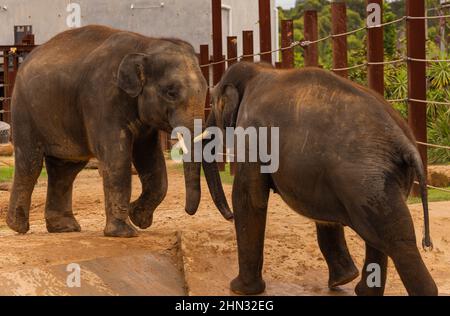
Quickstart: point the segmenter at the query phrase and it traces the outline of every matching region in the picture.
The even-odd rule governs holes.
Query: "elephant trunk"
[[[190,215],[195,215],[198,209],[200,201],[201,195],[200,176],[201,178],[201,163],[191,162],[184,162],[184,172],[186,192],[186,201],[185,208],[186,212]]]
[[[213,200],[216,206],[219,210],[223,217],[228,220],[232,220],[234,216],[230,209],[224,192],[221,180],[218,166],[216,162],[208,163],[203,159],[202,163],[209,190]],[[207,128],[216,126],[216,122],[215,117],[213,113],[211,113],[208,119]],[[203,142],[203,148],[212,140],[205,139]]]
[[[201,197],[201,186],[200,184],[201,172],[202,165],[210,193],[212,197],[213,201],[220,212],[225,219],[229,220],[233,220],[233,214],[230,209],[223,189],[218,166],[216,162],[209,163],[202,159],[202,162],[184,162],[184,171],[186,191],[186,203],[185,210],[190,215],[195,215],[198,209]],[[201,139],[205,134],[201,136],[197,136],[192,142],[202,141],[202,149],[212,140],[208,139]],[[207,127],[215,126],[215,120],[214,115],[211,114],[207,124]],[[191,155],[191,161],[194,161],[194,154],[192,150],[189,154]],[[180,147],[185,147],[182,143]],[[180,142],[183,143],[182,139]]]

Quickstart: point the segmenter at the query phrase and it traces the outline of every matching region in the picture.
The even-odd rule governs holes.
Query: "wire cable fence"
[[[427,185],[428,188],[431,189],[447,193],[450,193],[450,190],[448,189],[443,188],[430,185]],[[416,185],[420,185],[420,183],[416,181],[414,182]]]
[[[404,16],[394,20],[375,25],[361,27],[357,29],[337,34],[331,34],[313,41],[304,40],[292,42],[289,46],[276,49],[269,51],[252,54],[246,54],[236,57],[212,62],[200,65],[201,68],[208,68],[217,65],[232,62],[236,62],[243,59],[272,54],[289,50],[299,47],[306,48],[311,45],[317,44],[332,39],[347,36],[371,29],[379,28],[404,22],[411,20],[425,20],[445,19],[450,18],[450,15],[435,15],[431,16],[423,16],[419,17],[413,16]],[[373,65],[392,65],[411,62],[438,63],[450,63],[450,59],[424,59],[414,58],[407,56],[403,56],[403,57],[395,60],[379,62],[367,62],[343,68],[334,68],[328,69],[336,72],[356,69],[366,67]],[[398,99],[386,100],[391,103],[408,102],[414,102],[437,105],[450,106],[450,102],[431,101],[408,98]],[[435,148],[450,150],[449,146],[418,142],[419,145]],[[12,99],[9,97],[0,97],[0,102],[6,101]],[[429,186],[431,188],[450,193],[450,190],[443,189]],[[0,113],[7,113],[11,111],[0,110]],[[10,51],[9,54],[16,54],[16,51]],[[8,85],[0,85],[4,87]]]
[[[386,26],[398,24],[410,20],[428,20],[445,19],[450,18],[450,15],[437,15],[433,16],[420,17],[410,16],[404,16],[394,20],[371,26],[366,26],[349,31],[337,34],[331,34],[315,40],[309,40],[293,41],[290,45],[262,53],[249,54],[213,62],[201,65],[202,68],[209,67],[229,62],[236,62],[240,60],[279,52],[283,52],[287,50],[291,50],[297,47],[301,47],[305,49],[312,45],[321,43],[330,40],[355,34],[372,29],[386,27]],[[341,68],[331,68],[330,70],[335,72],[366,68],[370,66],[407,64],[413,62],[428,63],[426,64],[437,63],[450,63],[450,59],[428,58],[414,58],[406,55],[394,60],[375,62],[368,61],[363,63]],[[414,102],[433,105],[448,106],[450,109],[450,102],[422,100],[411,98],[403,98],[399,99],[386,100],[391,103],[408,102]],[[450,150],[450,147],[442,145],[425,142],[416,142],[420,146],[425,146],[428,148],[435,148],[439,149]],[[429,185],[428,188],[450,193],[450,190]]]
[[[370,29],[383,27],[409,20],[414,20],[418,19],[427,20],[437,19],[450,18],[450,15],[442,15],[438,16],[416,17],[408,16],[404,16],[395,20],[371,26],[367,26],[343,33],[335,34],[331,34],[319,39],[312,41],[302,40],[304,41],[295,41],[289,46],[276,49],[269,51],[252,54],[243,55],[236,57],[213,62],[201,65],[202,68],[210,67],[215,65],[238,61],[238,60],[253,57],[261,56],[289,50],[299,46],[301,47],[305,47],[325,41],[331,39],[351,35]],[[366,63],[359,65],[352,66],[348,68],[342,68],[342,71],[360,67],[363,67],[367,65],[388,64],[403,62],[409,60],[413,61],[432,62],[450,62],[450,60],[421,59],[411,58],[407,56],[403,58],[395,61],[389,61],[377,63]],[[332,69],[330,70],[339,71],[340,69]]]
[[[396,24],[408,20],[428,20],[450,18],[450,15],[441,15],[437,16],[417,17],[406,16],[387,22],[372,26],[367,26],[343,33],[329,35],[313,41],[295,41],[289,46],[265,52],[248,55],[243,55],[236,57],[206,64],[201,65],[202,68],[208,67],[229,62],[235,62],[247,58],[265,55],[292,49],[299,46],[304,48],[330,39],[355,34],[368,29],[384,27],[390,25]],[[450,63],[450,59],[421,59],[404,56],[403,57],[395,60],[379,62],[367,62],[342,68],[334,68],[328,69],[336,72],[350,70],[366,67],[373,65],[391,65],[410,62],[409,61],[431,63]],[[407,102],[411,101],[415,102],[439,105],[443,105],[450,106],[450,102],[445,102],[422,100],[404,98],[406,99],[392,100],[387,100],[390,102]]]

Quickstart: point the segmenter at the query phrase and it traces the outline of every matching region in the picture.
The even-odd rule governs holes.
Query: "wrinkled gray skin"
[[[62,33],[32,52],[21,67],[17,77],[12,103],[12,124],[15,149],[15,172],[7,219],[9,227],[19,233],[26,233],[29,229],[29,214],[31,195],[45,160],[48,176],[48,188],[45,215],[48,232],[80,232],[80,227],[72,212],[72,189],[74,179],[90,159],[95,157],[100,161],[104,187],[106,214],[105,236],[118,237],[133,237],[138,234],[128,219],[142,229],[151,227],[154,211],[164,198],[167,191],[167,176],[165,163],[158,136],[159,129],[170,133],[176,126],[186,126],[193,131],[194,119],[201,119],[207,87],[200,70],[194,50],[188,43],[172,39],[155,39],[100,26],[88,26]],[[200,199],[200,177],[201,163],[185,163],[186,195],[186,210],[190,215],[196,212]],[[205,163],[209,177],[208,181],[214,200],[220,207],[220,211],[228,218],[232,217],[224,196],[218,176],[217,166]],[[142,183],[142,195],[130,205],[131,189],[131,165],[133,161]]]
[[[335,270],[351,276],[354,265],[348,253],[342,226],[349,226],[366,241],[366,258],[361,280],[356,289],[357,295],[383,295],[386,281],[387,257],[391,257],[409,295],[434,295],[438,293],[435,283],[423,262],[417,247],[412,218],[405,202],[416,174],[421,183],[426,225],[425,245],[430,246],[427,203],[425,191],[426,184],[422,163],[411,132],[405,123],[391,107],[381,97],[365,88],[320,69],[281,71],[255,64],[239,63],[229,69],[213,92],[215,123],[220,127],[280,127],[280,168],[275,174],[261,174],[260,163],[238,163],[233,189],[233,206],[238,245],[239,265],[239,275],[231,284],[231,289],[238,294],[257,294],[264,291],[265,285],[262,275],[264,238],[269,191],[277,192],[292,209],[318,223],[318,241],[330,267],[330,277]],[[367,265],[377,263],[381,266],[382,287],[369,289],[367,282]]]

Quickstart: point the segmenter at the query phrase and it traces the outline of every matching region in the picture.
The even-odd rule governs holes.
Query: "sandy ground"
[[[191,217],[184,213],[184,182],[182,174],[169,167],[169,195],[156,212],[153,226],[135,239],[118,239],[104,238],[102,232],[105,225],[102,183],[96,170],[85,170],[77,178],[74,191],[74,212],[82,227],[82,233],[66,234],[48,234],[45,229],[44,212],[46,189],[46,180],[41,180],[37,185],[33,196],[31,215],[31,230],[27,235],[19,236],[7,228],[4,222],[9,196],[9,192],[0,192],[0,294],[53,295],[78,295],[82,294],[103,295],[181,295],[230,295],[228,283],[237,273],[236,243],[233,225],[223,219],[213,205],[204,182],[201,206],[196,216]],[[335,292],[327,289],[328,274],[326,264],[318,249],[314,224],[290,210],[278,196],[272,194],[270,203],[265,252],[264,276],[268,286],[267,295],[352,295],[356,281]],[[435,251],[421,254],[437,283],[441,294],[450,296],[450,202],[431,204],[431,225]],[[91,286],[77,291],[67,290],[62,282],[65,265],[76,262],[82,263],[83,275]],[[347,229],[347,239],[351,253],[358,267],[362,267],[364,248],[361,238]],[[402,295],[406,293],[391,261],[387,289],[388,295]],[[411,210],[415,221],[418,240],[421,240],[422,222],[422,211],[420,205],[412,205]],[[138,197],[141,185],[136,175],[133,179],[133,198]],[[226,184],[225,189],[230,199],[231,187]]]

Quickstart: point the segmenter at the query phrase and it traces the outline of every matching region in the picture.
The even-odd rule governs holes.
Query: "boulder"
[[[12,144],[10,143],[6,144],[0,144],[0,156],[12,156],[14,152],[14,148]]]
[[[450,186],[450,166],[430,166],[428,172],[428,184],[432,186],[443,188],[448,187]]]

